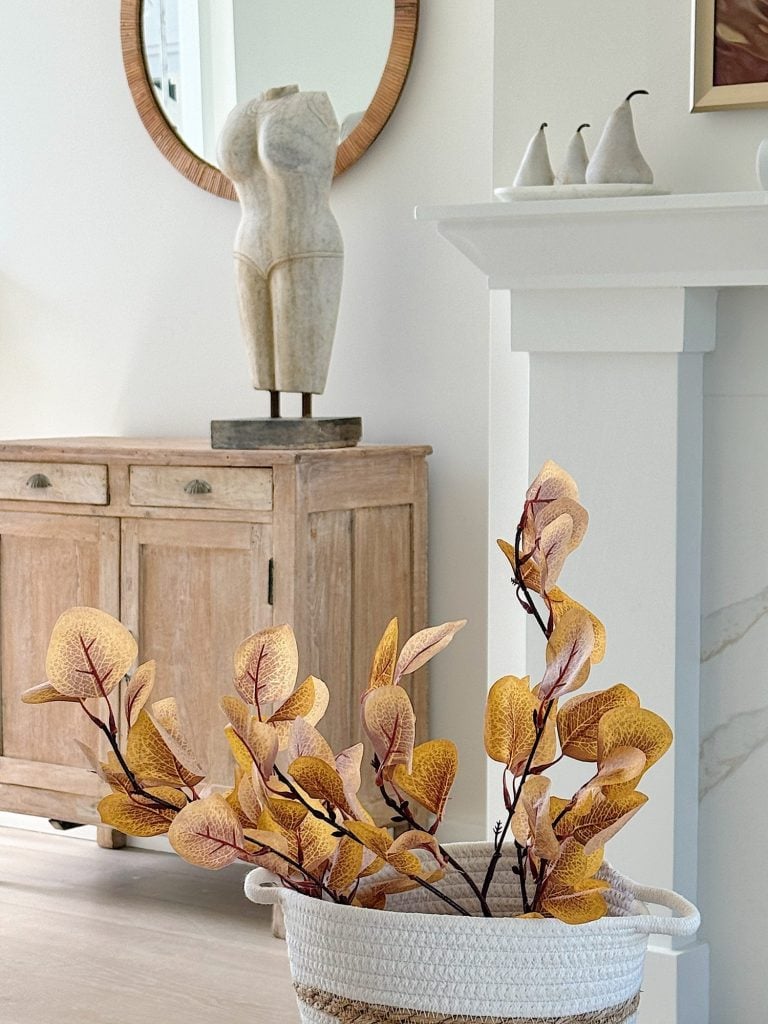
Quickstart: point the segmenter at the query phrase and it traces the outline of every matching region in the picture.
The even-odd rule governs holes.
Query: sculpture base
[[[238,420],[219,420],[211,422],[211,445],[213,449],[331,449],[357,446],[362,434],[362,421],[361,417],[332,419],[333,418],[281,418]]]

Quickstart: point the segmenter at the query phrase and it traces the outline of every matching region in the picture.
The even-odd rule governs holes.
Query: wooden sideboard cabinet
[[[118,617],[137,637],[141,660],[157,659],[158,669],[154,699],[175,694],[214,785],[229,786],[233,772],[218,698],[232,691],[232,652],[246,635],[272,624],[291,623],[296,633],[300,656],[299,681],[311,672],[329,684],[332,704],[320,727],[336,750],[360,740],[359,701],[376,643],[392,615],[399,616],[402,637],[426,625],[426,520],[428,447],[362,447],[322,451],[220,451],[201,441],[88,438],[0,443],[0,809],[83,823],[97,823],[96,803],[104,791],[74,740],[95,743],[95,729],[72,704],[24,705],[20,693],[45,678],[45,655],[52,626],[61,612],[73,605],[94,605]],[[427,682],[424,669],[407,681],[424,738],[427,706]],[[122,837],[101,825],[98,839],[103,846],[121,845]],[[383,812],[372,789],[362,794],[376,814]]]

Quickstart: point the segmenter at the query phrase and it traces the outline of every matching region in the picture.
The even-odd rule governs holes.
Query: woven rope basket
[[[290,964],[303,1024],[609,1024],[635,1024],[648,935],[693,936],[699,925],[699,913],[693,905],[673,892],[640,887],[604,863],[600,875],[612,884],[606,891],[610,915],[587,925],[570,926],[554,920],[519,920],[505,915],[490,919],[460,916],[426,890],[420,889],[389,898],[384,912],[320,901],[276,886],[274,877],[260,868],[248,874],[245,884],[246,896],[257,904],[279,904],[284,911]],[[500,860],[488,898],[495,915],[520,913],[519,887],[509,855]],[[449,845],[451,854],[481,882],[493,848],[489,843]],[[439,887],[474,914],[477,906],[463,878],[450,870]],[[655,904],[671,910],[675,916],[652,916],[644,904]]]

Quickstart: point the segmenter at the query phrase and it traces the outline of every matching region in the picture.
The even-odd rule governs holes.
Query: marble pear
[[[620,183],[627,184],[652,184],[654,179],[652,171],[642,155],[636,138],[631,103],[632,98],[637,95],[648,95],[647,90],[636,90],[629,95],[610,116],[587,169],[586,182],[592,184]]]
[[[578,127],[567,148],[563,164],[557,174],[557,182],[563,185],[584,184],[586,180],[586,175],[589,159],[582,133],[582,129],[592,127],[587,122]]]
[[[514,181],[514,187],[539,186],[550,186],[554,184],[554,174],[551,166],[545,132],[548,126],[546,122],[541,124],[540,128],[530,141]]]

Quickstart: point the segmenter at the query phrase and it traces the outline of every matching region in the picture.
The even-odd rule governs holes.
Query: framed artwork
[[[768,106],[768,0],[694,0],[694,46],[692,88],[692,112]]]

